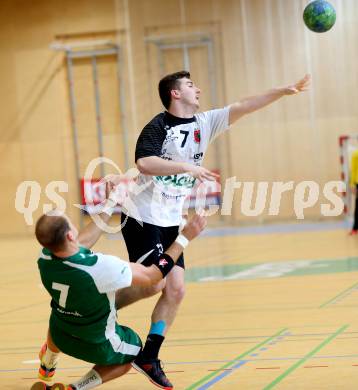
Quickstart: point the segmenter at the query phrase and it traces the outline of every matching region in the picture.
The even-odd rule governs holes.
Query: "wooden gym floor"
[[[240,234],[223,232],[219,236],[213,234],[197,239],[186,251],[187,277],[187,294],[175,323],[163,347],[161,357],[165,363],[165,370],[177,389],[241,389],[245,390],[292,389],[328,389],[353,390],[358,386],[358,237],[349,237],[343,228],[324,228],[318,223],[316,228],[301,231],[287,230]],[[15,239],[0,240],[2,248],[0,282],[1,307],[0,312],[0,389],[29,389],[36,377],[38,365],[37,353],[45,337],[49,312],[49,299],[45,290],[41,287],[35,259],[39,249],[34,239]],[[155,298],[137,303],[119,312],[119,322],[132,327],[145,339]],[[91,365],[62,355],[56,376],[58,380],[70,382],[83,375]],[[132,370],[128,375],[101,386],[105,389],[147,390],[155,388],[146,378]],[[123,241],[103,237],[94,249],[127,258]]]

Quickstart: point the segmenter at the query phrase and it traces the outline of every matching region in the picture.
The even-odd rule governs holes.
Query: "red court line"
[[[274,369],[280,369],[280,367],[258,367],[254,369],[259,370]]]
[[[319,366],[305,366],[302,368],[324,368],[329,367],[325,365],[321,365]]]
[[[170,374],[171,373],[182,373],[186,371],[182,370],[174,370],[176,371],[172,370],[174,371],[165,371],[165,372]]]
[[[208,369],[208,371],[230,371],[233,369],[229,368],[225,368],[227,369]]]

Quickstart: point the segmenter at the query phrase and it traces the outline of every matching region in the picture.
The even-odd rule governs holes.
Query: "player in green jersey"
[[[43,284],[51,297],[51,312],[47,340],[40,352],[41,365],[38,376],[45,381],[52,380],[60,352],[95,364],[93,368],[79,380],[68,386],[58,382],[51,386],[36,381],[31,390],[88,390],[124,374],[131,368],[131,363],[140,352],[142,344],[138,335],[131,329],[116,323],[116,300],[121,294],[121,289],[126,288],[125,293],[131,303],[139,299],[138,290],[160,283],[172,269],[186,245],[202,231],[206,224],[205,218],[196,215],[188,223],[165,253],[159,257],[157,262],[149,267],[136,263],[129,263],[114,256],[92,252],[90,249],[100,237],[102,231],[93,221],[79,232],[67,216],[53,212],[41,216],[36,225],[36,238],[43,247],[40,253],[38,265]],[[110,216],[102,212],[101,217],[104,222],[108,221]],[[130,299],[131,287],[137,299]]]

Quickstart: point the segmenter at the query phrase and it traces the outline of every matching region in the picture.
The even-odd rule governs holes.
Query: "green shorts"
[[[81,360],[100,365],[125,364],[133,361],[140,351],[142,346],[141,338],[130,328],[116,324],[116,335],[111,340],[107,340],[101,343],[93,344],[63,332],[52,321],[50,324],[50,333],[55,344],[59,348],[61,352]]]

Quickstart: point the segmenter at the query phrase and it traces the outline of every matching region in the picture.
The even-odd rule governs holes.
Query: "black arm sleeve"
[[[164,127],[164,123],[162,119],[162,114],[160,114],[152,119],[143,129],[137,141],[135,153],[135,163],[139,159],[145,157],[155,156],[160,157],[162,150],[162,146],[166,136],[166,131]]]

